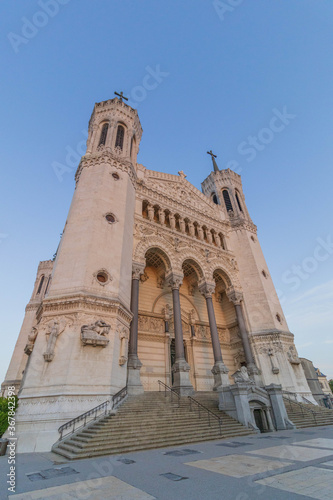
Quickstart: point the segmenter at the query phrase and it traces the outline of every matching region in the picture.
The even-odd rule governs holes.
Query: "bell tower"
[[[32,326],[34,334],[29,349],[29,358],[20,392],[20,408],[17,414],[17,432],[22,435],[20,441],[20,451],[47,451],[58,438],[58,427],[72,418],[107,400],[126,385],[127,373],[127,348],[132,314],[130,310],[136,177],[136,162],[142,131],[137,111],[124,102],[124,98],[121,93],[119,97],[95,104],[89,125],[86,155],[82,157],[75,176],[76,187],[62,237],[53,266],[52,278],[47,291],[36,313],[36,320]]]

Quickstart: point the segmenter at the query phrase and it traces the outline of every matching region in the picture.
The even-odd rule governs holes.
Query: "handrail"
[[[159,388],[159,392],[161,392],[161,386],[165,387],[164,388],[165,398],[168,390],[169,391],[171,395],[171,401],[172,403],[172,398],[174,394],[177,397],[178,401],[178,409],[180,406],[180,397],[179,393],[164,383],[162,381],[158,380]]]
[[[124,399],[127,395],[127,386],[126,386],[123,388],[114,395],[112,397],[112,409],[114,409],[118,403]]]
[[[305,405],[296,401],[293,401],[288,398],[284,396],[283,397],[284,400],[289,402],[290,406],[291,404],[292,403],[297,405],[301,408],[302,412],[302,416],[304,416],[304,410],[311,413],[313,417],[315,423],[317,423],[315,411],[312,410]]]
[[[297,393],[291,392],[292,391],[283,390],[282,392],[283,394],[292,395],[294,398],[296,403],[297,401]],[[302,395],[299,396],[304,400],[304,401],[306,404],[310,404],[313,405],[313,403]]]
[[[218,420],[219,424],[220,435],[222,435],[222,418],[215,414],[199,402],[190,396],[188,396],[189,404],[190,411],[192,411],[192,403],[196,404],[198,408],[199,419],[201,416],[200,411],[201,409],[207,412],[208,418],[208,423],[210,427],[210,420],[211,416],[217,420]],[[161,392],[161,386],[164,388],[165,398],[167,394],[167,391],[169,391],[171,395],[171,402],[173,394],[177,397],[178,401],[178,407],[180,407],[180,399],[181,397],[178,392],[173,389],[162,382],[163,381],[158,380],[159,388],[159,392]]]
[[[198,409],[199,418],[201,418],[200,413],[200,409],[202,409],[207,412],[208,418],[208,423],[210,427],[210,418],[211,416],[216,419],[218,420],[219,425],[220,435],[222,435],[222,418],[217,415],[203,405],[195,399],[190,396],[188,396],[188,397],[190,404],[190,411],[192,411],[192,403],[194,403],[197,405]]]
[[[125,387],[112,396],[111,401],[107,400],[95,407],[72,419],[59,427],[58,431],[60,434],[59,442],[63,439],[63,433],[66,429],[73,428],[65,435],[73,434],[77,430],[84,427],[93,420],[97,420],[97,414],[100,410],[98,417],[108,414],[108,406],[111,405],[110,411],[123,399],[124,399],[127,394],[127,387]],[[94,417],[87,422],[87,418],[94,414]],[[83,423],[77,427],[76,425],[79,421]]]

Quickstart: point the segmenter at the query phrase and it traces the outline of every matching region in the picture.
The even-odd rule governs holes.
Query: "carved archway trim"
[[[179,295],[187,300],[190,303],[192,310],[193,308],[195,312],[199,321],[201,321],[201,319],[198,310],[195,305],[191,300],[190,298],[180,292]],[[163,292],[154,300],[151,313],[152,312],[153,314],[155,311],[155,307],[157,303],[163,296],[167,295],[171,295],[171,288],[170,291],[165,291]]]

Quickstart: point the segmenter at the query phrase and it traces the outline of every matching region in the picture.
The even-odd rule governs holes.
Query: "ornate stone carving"
[[[242,300],[243,300],[243,293],[239,290],[236,289],[232,286],[230,286],[226,291],[227,296],[229,299],[229,301],[233,302],[234,305],[240,305]]]
[[[111,326],[107,324],[102,320],[99,320],[89,325],[83,325],[81,328],[81,341],[83,346],[90,345],[94,347],[99,346],[106,347],[110,341],[106,337],[110,330]]]
[[[119,330],[120,346],[120,351],[119,364],[120,366],[124,365],[127,361],[128,357],[128,346],[129,334],[128,329],[124,328],[122,328],[120,332]]]
[[[290,363],[292,364],[299,365],[301,362],[297,354],[297,352],[294,346],[290,346],[287,352],[287,355]]]
[[[166,277],[166,281],[169,286],[170,286],[172,290],[177,289],[179,289],[182,284],[183,280],[183,276],[172,273],[170,275]]]
[[[243,383],[254,384],[254,382],[250,376],[249,376],[247,368],[244,366],[243,366],[233,374],[232,377],[233,378],[235,383]]]
[[[151,332],[158,333],[163,333],[164,331],[164,320],[161,318],[152,317],[152,316],[139,315],[138,320],[138,327],[139,331]]]
[[[202,295],[204,295],[205,298],[211,298],[215,290],[215,283],[214,283],[203,282],[199,284],[199,290]]]
[[[146,282],[149,278],[148,274],[144,272],[142,275],[141,273],[140,280],[142,283]]]
[[[61,321],[56,320],[48,323],[47,328],[46,334],[48,338],[46,350],[43,355],[45,361],[50,362],[54,359],[54,352],[56,341],[59,336],[64,330],[67,324],[67,322],[63,320]]]
[[[145,273],[144,272],[145,264],[133,262],[132,267],[132,279],[136,279],[139,280],[141,275]]]
[[[36,327],[32,327],[30,334],[28,336],[28,342],[25,347],[24,350],[25,353],[29,356],[32,352],[34,346],[38,333],[38,331]]]

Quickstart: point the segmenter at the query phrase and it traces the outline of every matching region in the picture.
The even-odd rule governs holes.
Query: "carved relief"
[[[96,322],[89,325],[83,325],[81,328],[81,341],[83,346],[88,345],[94,346],[99,346],[106,347],[110,340],[106,338],[110,330],[111,326],[107,324],[101,320],[96,321]]]
[[[64,320],[55,320],[49,322],[47,326],[46,334],[48,338],[46,350],[43,355],[45,361],[50,362],[54,359],[54,351],[57,339],[65,329],[68,323]]]
[[[128,329],[124,328],[123,328],[117,333],[119,333],[120,343],[120,351],[119,364],[120,366],[124,365],[127,361],[128,357],[128,346],[129,334]]]
[[[293,364],[299,365],[301,362],[299,358],[296,350],[294,346],[290,346],[287,352],[287,355],[290,363]]]
[[[30,334],[28,336],[28,342],[25,347],[24,350],[25,353],[29,356],[32,352],[34,346],[38,333],[38,331],[36,327],[32,327]]]
[[[138,329],[141,331],[153,332],[158,333],[163,333],[164,331],[164,321],[162,318],[158,318],[149,316],[139,315],[138,320]]]

